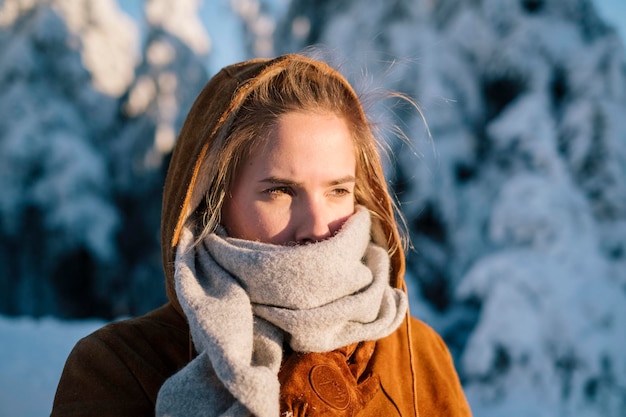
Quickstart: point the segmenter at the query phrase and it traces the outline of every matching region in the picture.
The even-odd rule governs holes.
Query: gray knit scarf
[[[194,248],[194,237],[190,230],[184,230],[177,250],[175,279],[178,298],[188,320],[194,345],[199,355],[164,383],[159,392],[156,407],[156,416],[230,416],[279,417],[279,388],[277,376],[282,359],[284,342],[296,351],[325,352],[356,342],[383,338],[396,330],[404,318],[408,304],[406,294],[389,286],[389,257],[384,249],[370,242],[371,219],[368,210],[360,206],[336,235],[319,243],[296,246],[282,246],[231,238],[213,233]]]

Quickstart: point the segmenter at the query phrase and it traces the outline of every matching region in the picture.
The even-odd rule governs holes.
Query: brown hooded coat
[[[200,180],[200,167],[212,138],[227,130],[235,110],[240,106],[257,79],[294,59],[309,59],[296,55],[288,55],[270,60],[254,60],[226,67],[210,80],[194,104],[181,131],[170,165],[164,191],[161,232],[163,260],[167,282],[167,292],[170,302],[142,317],[110,324],[79,341],[68,358],[58,386],[51,416],[153,416],[158,391],[165,380],[189,363],[195,354],[187,323],[176,296],[174,285],[174,260],[180,231],[185,220],[199,203],[193,191]],[[471,416],[470,412],[449,352],[441,338],[429,327],[408,314],[398,330],[378,341],[368,367],[380,377],[380,389],[359,416]],[[402,273],[392,278],[392,285],[405,289]],[[325,66],[311,60],[312,65]]]

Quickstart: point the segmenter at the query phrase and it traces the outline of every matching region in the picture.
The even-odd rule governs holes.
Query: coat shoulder
[[[430,350],[438,350],[447,354],[449,351],[442,337],[429,325],[423,321],[412,316],[409,319],[410,336],[412,344],[416,347],[420,349],[424,348]]]
[[[153,415],[156,396],[163,381],[185,365],[189,359],[189,337],[185,320],[169,304],[141,317],[111,323],[80,340],[70,354],[66,362],[57,390],[53,405],[52,416],[72,416]]]
[[[110,323],[81,340],[76,347],[81,347],[81,343],[89,346],[89,342],[99,341],[108,345],[113,349],[126,348],[137,350],[155,349],[160,351],[166,348],[162,342],[166,340],[170,343],[183,342],[188,344],[189,332],[186,321],[169,303],[142,316]]]
[[[465,416],[471,416],[470,408],[468,404],[452,357],[446,344],[440,335],[429,325],[418,319],[411,317],[409,322],[412,365],[415,375],[416,382],[415,386],[420,411],[420,415]]]

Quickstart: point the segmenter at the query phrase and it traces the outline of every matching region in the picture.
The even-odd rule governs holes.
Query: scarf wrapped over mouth
[[[389,285],[389,257],[386,250],[370,241],[371,218],[367,208],[359,206],[334,237],[316,243],[293,246],[282,246],[232,238],[214,233],[194,247],[194,237],[190,230],[183,231],[177,254],[175,279],[178,298],[188,320],[194,345],[199,355],[184,368],[165,382],[157,399],[157,416],[244,416],[275,417],[279,415],[279,391],[278,374],[285,344],[298,352],[326,352],[358,342],[383,338],[396,330],[405,317],[408,305],[406,293]]]

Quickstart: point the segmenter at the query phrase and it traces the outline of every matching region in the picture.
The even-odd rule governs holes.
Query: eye
[[[331,195],[338,197],[347,196],[345,195],[349,195],[353,192],[351,190],[347,188],[339,187],[340,188],[335,188],[331,190]]]
[[[288,196],[293,196],[293,191],[290,187],[284,186],[275,186],[277,187],[272,187],[265,190],[264,193],[265,193],[273,197],[279,197],[287,195]]]

